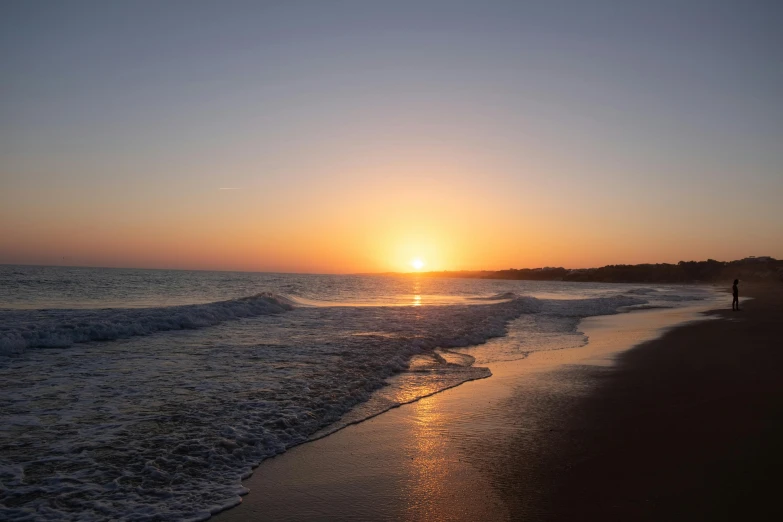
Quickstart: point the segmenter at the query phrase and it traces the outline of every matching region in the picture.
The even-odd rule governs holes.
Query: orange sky
[[[783,47],[776,6],[748,10],[740,2],[709,12],[695,6],[635,3],[620,11],[610,4],[575,2],[566,9],[551,3],[434,2],[260,3],[225,8],[222,3],[197,4],[185,11],[165,2],[150,10],[115,1],[80,10],[64,4],[8,6],[0,20],[4,81],[0,113],[0,263],[335,273],[407,271],[413,258],[422,258],[426,270],[495,269],[549,266],[586,267],[610,264],[741,258],[754,254],[783,258],[783,75],[779,74]]]
[[[335,273],[409,271],[415,257],[426,262],[425,270],[494,269],[548,266],[585,267],[617,263],[674,262],[683,259],[734,259],[752,255],[781,255],[774,223],[745,233],[739,225],[727,231],[688,224],[690,211],[665,204],[636,204],[604,201],[582,202],[568,191],[520,190],[513,183],[506,189],[486,186],[480,173],[468,172],[461,176],[429,167],[418,173],[412,167],[374,177],[350,176],[341,181],[330,176],[309,190],[280,191],[272,198],[252,186],[235,190],[202,189],[177,198],[174,187],[160,187],[154,196],[142,193],[129,199],[126,191],[103,193],[90,188],[79,191],[60,190],[61,200],[45,207],[31,206],[22,198],[1,209],[0,243],[6,247],[0,255],[1,262],[109,266]],[[721,209],[702,213],[706,225],[720,218]],[[739,205],[741,212],[752,212],[752,208]]]

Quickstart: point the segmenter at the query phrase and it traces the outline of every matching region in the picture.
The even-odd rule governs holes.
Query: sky
[[[774,1],[409,1],[74,1],[1,2],[0,24],[0,263],[332,273],[407,271],[418,258],[426,270],[497,269],[548,266],[587,267],[611,264],[742,258],[750,255],[783,257],[783,3]]]

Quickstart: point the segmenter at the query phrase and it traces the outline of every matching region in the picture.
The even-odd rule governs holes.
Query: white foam
[[[0,354],[18,353],[27,348],[44,348],[67,347],[77,343],[113,340],[146,335],[162,331],[199,328],[216,325],[224,321],[282,312],[292,308],[291,300],[270,294],[259,294],[254,296],[205,304],[184,305],[168,307],[122,309],[116,308],[93,310],[86,309],[14,310],[0,310]]]
[[[467,380],[488,376],[488,369],[471,365],[473,357],[441,350],[476,345],[506,334],[510,320],[524,321],[524,327],[515,333],[522,341],[528,335],[536,346],[563,347],[554,340],[559,335],[577,336],[576,325],[580,317],[617,312],[620,307],[644,304],[644,299],[625,296],[572,300],[541,300],[524,296],[493,304],[420,307],[302,307],[277,315],[268,315],[291,308],[282,298],[266,296],[172,309],[33,312],[12,331],[47,332],[29,337],[52,339],[69,330],[135,332],[133,324],[144,324],[140,334],[114,335],[118,342],[73,344],[82,340],[106,339],[63,335],[67,349],[32,350],[0,360],[0,414],[10,421],[0,435],[0,518],[9,520],[42,519],[58,520],[153,519],[180,520],[201,519],[237,503],[245,491],[240,482],[264,459],[310,439],[318,430],[335,428]],[[93,325],[107,323],[116,325],[103,331]],[[171,324],[183,331],[162,331]],[[521,344],[521,352],[536,348]]]
[[[514,299],[520,297],[519,295],[513,292],[503,292],[488,296],[472,297],[471,300],[480,301],[496,301],[509,300]]]
[[[54,520],[78,517],[84,520],[155,517],[172,520],[201,518],[235,503],[244,490],[239,480],[262,460],[308,439],[311,434],[335,422],[355,406],[368,400],[391,376],[407,370],[411,357],[443,347],[468,346],[505,333],[506,322],[522,314],[541,310],[537,299],[523,298],[508,302],[483,306],[302,308],[277,316],[260,316],[197,331],[166,332],[109,343],[81,343],[64,349],[32,350],[6,359],[0,367],[0,414],[15,421],[0,436],[0,498],[5,507],[1,518],[13,520],[39,516]],[[447,362],[429,372],[412,372],[404,391],[408,401],[485,373],[486,369],[463,367],[461,374]],[[378,413],[371,409],[361,415]]]

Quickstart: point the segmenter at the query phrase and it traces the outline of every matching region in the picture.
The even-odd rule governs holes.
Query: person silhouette
[[[738,286],[739,280],[735,278],[732,288],[733,295],[732,308],[733,312],[735,310],[739,311],[740,310],[739,306],[738,295]]]

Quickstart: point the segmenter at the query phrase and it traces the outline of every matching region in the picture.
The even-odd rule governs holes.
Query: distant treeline
[[[729,262],[723,262],[710,259],[706,261],[681,261],[675,264],[610,265],[598,268],[582,269],[568,269],[560,267],[549,267],[529,269],[513,269],[494,271],[454,271],[432,272],[423,275],[434,277],[445,277],[526,280],[566,281],[582,282],[671,283],[706,282],[719,282],[737,279],[749,281],[783,281],[783,261],[767,257],[755,257]]]

